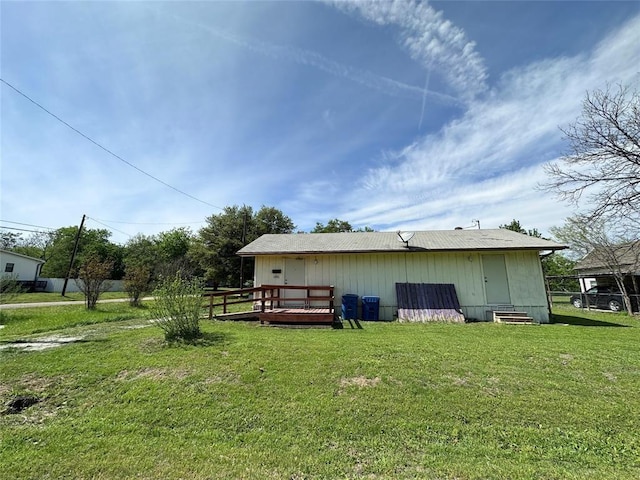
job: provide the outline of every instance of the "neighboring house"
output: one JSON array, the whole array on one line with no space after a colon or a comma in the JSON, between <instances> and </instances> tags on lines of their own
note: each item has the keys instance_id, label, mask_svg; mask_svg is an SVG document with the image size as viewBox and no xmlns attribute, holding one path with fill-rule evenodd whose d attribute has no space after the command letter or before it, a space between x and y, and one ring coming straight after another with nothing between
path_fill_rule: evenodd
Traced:
<instances>
[{"instance_id":1,"label":"neighboring house","mask_svg":"<svg viewBox=\"0 0 640 480\"><path fill-rule=\"evenodd\" d=\"M0 275L3 277L10 277L18 281L28 288L35 288L42 266L45 262L44 260L28 256L5 250L0 250Z\"/></svg>"},{"instance_id":2,"label":"neighboring house","mask_svg":"<svg viewBox=\"0 0 640 480\"><path fill-rule=\"evenodd\" d=\"M577 274L581 283L582 291L585 291L585 284L589 288L588 284L589 280L594 279L597 285L616 285L614 277L614 267L617 272L625 277L625 286L630 294L640 294L640 241L625 243L605 252L593 251L588 254L575 265L574 270Z\"/></svg>"},{"instance_id":3,"label":"neighboring house","mask_svg":"<svg viewBox=\"0 0 640 480\"><path fill-rule=\"evenodd\" d=\"M396 232L365 232L313 234L266 234L244 247L237 253L241 256L255 257L254 285L334 285L337 303L344 294L379 297L380 319L393 320L397 315L396 283L423 283L454 284L463 314L469 320L492 320L492 311L513 309L527 312L536 322L549 322L549 313L543 274L540 259L540 252L560 250L567 247L553 242L503 229L489 230L418 231L408 242L403 242Z\"/></svg>"}]
</instances>

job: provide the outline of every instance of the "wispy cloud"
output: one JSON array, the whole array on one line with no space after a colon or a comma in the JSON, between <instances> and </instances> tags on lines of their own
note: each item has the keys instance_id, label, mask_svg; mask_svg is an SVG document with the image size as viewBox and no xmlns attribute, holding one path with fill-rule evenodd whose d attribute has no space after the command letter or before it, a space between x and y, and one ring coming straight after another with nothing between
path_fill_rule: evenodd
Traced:
<instances>
[{"instance_id":1,"label":"wispy cloud","mask_svg":"<svg viewBox=\"0 0 640 480\"><path fill-rule=\"evenodd\" d=\"M431 100L448 105L455 105L460 103L459 99L451 95L425 89L411 85L355 67L337 62L313 51L303 49L289 45L279 45L259 39L240 35L181 17L170 13L165 14L179 22L185 23L203 30L219 38L243 48L280 61L289 61L314 68L336 77L344 78L387 95L408 98L422 98L427 95Z\"/></svg>"},{"instance_id":2,"label":"wispy cloud","mask_svg":"<svg viewBox=\"0 0 640 480\"><path fill-rule=\"evenodd\" d=\"M429 71L432 64L462 98L469 99L486 89L487 71L483 61L475 48L475 43L468 40L464 31L443 17L442 12L437 11L425 2L419 2L415 0L399 0L389 1L363 0L352 2L333 0L332 4L342 11L359 14L366 19L381 25L394 25L400 28L400 41L414 59L419 62Z\"/></svg>"},{"instance_id":3,"label":"wispy cloud","mask_svg":"<svg viewBox=\"0 0 640 480\"><path fill-rule=\"evenodd\" d=\"M640 79L637 68L640 57L637 46L637 33L640 29L640 15L600 43L592 53L569 58L548 59L506 72L484 99L472 101L463 116L449 123L436 133L427 135L398 151L390 152L376 162L383 163L370 169L350 192L340 197L343 217L351 219L355 225L375 224L392 229L399 227L427 228L449 228L477 217L483 219L486 226L507 222L515 217L543 229L560 222L570 211L569 207L557 203L555 199L536 190L536 185L545 180L541 166L561 154L563 149L562 134L558 127L574 121L579 114L585 91L603 87L608 82L637 83Z\"/></svg>"}]
</instances>

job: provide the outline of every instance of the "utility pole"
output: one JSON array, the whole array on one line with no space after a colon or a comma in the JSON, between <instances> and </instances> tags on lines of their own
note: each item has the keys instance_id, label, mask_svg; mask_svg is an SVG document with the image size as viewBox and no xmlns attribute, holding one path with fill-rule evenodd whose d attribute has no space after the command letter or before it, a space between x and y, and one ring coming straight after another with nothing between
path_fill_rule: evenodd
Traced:
<instances>
[{"instance_id":1,"label":"utility pole","mask_svg":"<svg viewBox=\"0 0 640 480\"><path fill-rule=\"evenodd\" d=\"M84 213L76 236L69 266L65 279L62 291L61 296L65 297L68 281L71 274L74 262L78 247L80 237L86 217Z\"/></svg>"}]
</instances>

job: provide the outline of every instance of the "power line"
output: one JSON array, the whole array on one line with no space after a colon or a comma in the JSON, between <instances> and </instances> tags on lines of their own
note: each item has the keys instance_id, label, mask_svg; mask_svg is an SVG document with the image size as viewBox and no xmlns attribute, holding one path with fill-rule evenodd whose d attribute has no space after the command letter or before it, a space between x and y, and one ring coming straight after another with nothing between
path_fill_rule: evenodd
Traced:
<instances>
[{"instance_id":1,"label":"power line","mask_svg":"<svg viewBox=\"0 0 640 480\"><path fill-rule=\"evenodd\" d=\"M24 93L14 86L0 77L0 81L28 100L42 110L78 134L104 151L115 158L141 173L171 189L181 194L206 205L221 210L225 209L200 199L192 195L169 184L136 166L102 145L67 122Z\"/></svg>"},{"instance_id":2,"label":"power line","mask_svg":"<svg viewBox=\"0 0 640 480\"><path fill-rule=\"evenodd\" d=\"M0 220L0 222L13 224L27 226L38 228L40 228L50 230L55 230L54 228L37 225L19 222L4 220Z\"/></svg>"},{"instance_id":3,"label":"power line","mask_svg":"<svg viewBox=\"0 0 640 480\"><path fill-rule=\"evenodd\" d=\"M121 230L115 228L94 218L90 217L87 216L87 218L99 224L118 232L128 236L129 238L133 237L132 235Z\"/></svg>"},{"instance_id":4,"label":"power line","mask_svg":"<svg viewBox=\"0 0 640 480\"><path fill-rule=\"evenodd\" d=\"M2 226L0 224L0 228L3 229L20 231L36 233L43 233L42 231L38 230L25 229L21 228L14 227Z\"/></svg>"},{"instance_id":5,"label":"power line","mask_svg":"<svg viewBox=\"0 0 640 480\"><path fill-rule=\"evenodd\" d=\"M204 220L195 221L191 222L135 222L119 221L111 220L97 219L93 218L94 220L98 220L111 223L115 223L133 225L191 225L197 223L205 223Z\"/></svg>"}]
</instances>

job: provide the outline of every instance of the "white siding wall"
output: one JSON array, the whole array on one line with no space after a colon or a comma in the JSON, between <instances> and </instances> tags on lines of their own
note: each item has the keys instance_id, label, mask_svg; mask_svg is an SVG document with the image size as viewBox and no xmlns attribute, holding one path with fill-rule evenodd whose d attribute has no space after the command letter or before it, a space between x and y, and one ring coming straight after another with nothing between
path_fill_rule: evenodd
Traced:
<instances>
[{"instance_id":1,"label":"white siding wall","mask_svg":"<svg viewBox=\"0 0 640 480\"><path fill-rule=\"evenodd\" d=\"M47 281L45 291L50 292L61 293L64 285L64 278L49 278L43 277L37 279ZM116 292L124 292L123 280L109 280L110 288L105 291ZM67 293L79 292L80 289L74 279L69 279L66 290Z\"/></svg>"},{"instance_id":2,"label":"white siding wall","mask_svg":"<svg viewBox=\"0 0 640 480\"><path fill-rule=\"evenodd\" d=\"M316 255L304 256L306 285L335 285L336 306L340 306L342 294L356 294L360 297L371 295L380 297L380 319L395 320L397 309L395 282L424 283L454 283L465 317L480 320L488 320L487 313L492 307L486 304L481 256L475 252L435 253L411 252L413 253L338 255ZM517 310L525 311L538 322L548 322L548 311L543 276L537 251L515 251L511 252L497 252L505 255L512 303ZM281 284L284 277L284 256L257 256L255 266L255 285L270 284ZM273 269L282 269L282 274L272 274Z\"/></svg>"},{"instance_id":3,"label":"white siding wall","mask_svg":"<svg viewBox=\"0 0 640 480\"><path fill-rule=\"evenodd\" d=\"M11 276L17 280L28 281L32 281L36 279L37 272L39 271L40 262L9 252L2 251L0 254L0 276ZM5 272L7 263L12 263L14 264L12 272Z\"/></svg>"}]
</instances>

